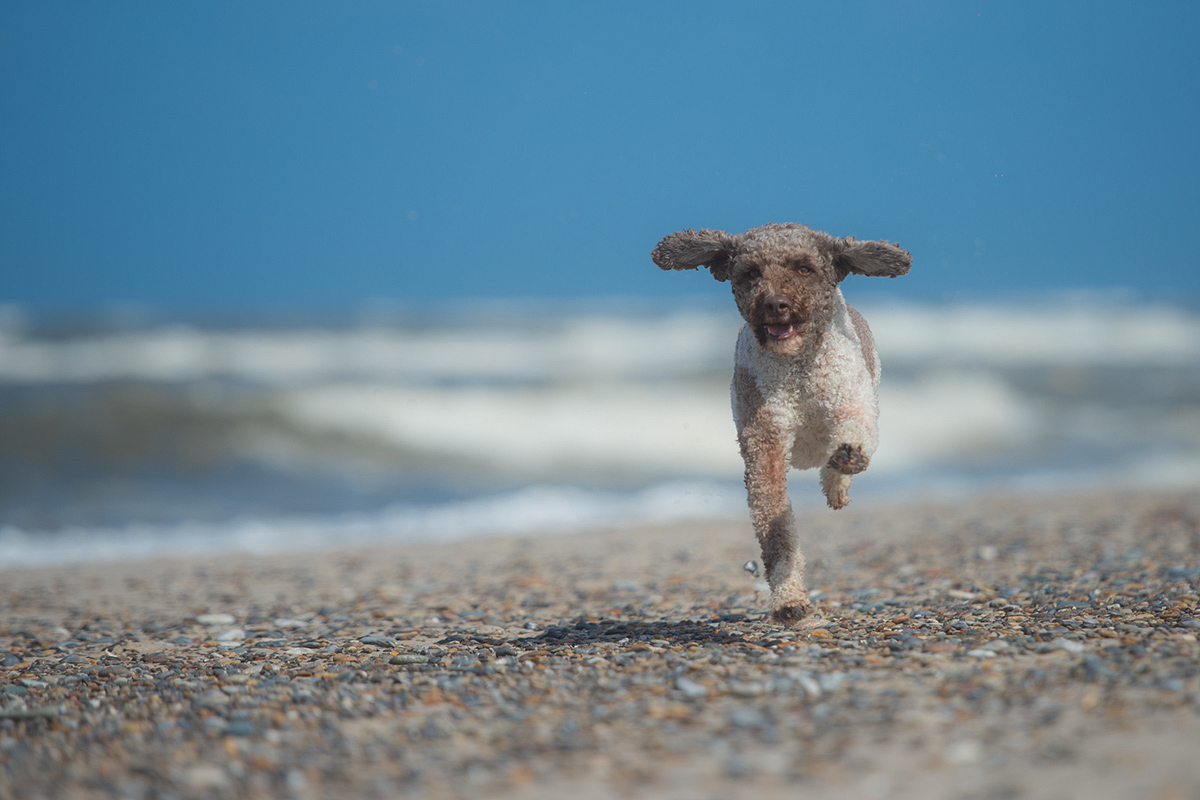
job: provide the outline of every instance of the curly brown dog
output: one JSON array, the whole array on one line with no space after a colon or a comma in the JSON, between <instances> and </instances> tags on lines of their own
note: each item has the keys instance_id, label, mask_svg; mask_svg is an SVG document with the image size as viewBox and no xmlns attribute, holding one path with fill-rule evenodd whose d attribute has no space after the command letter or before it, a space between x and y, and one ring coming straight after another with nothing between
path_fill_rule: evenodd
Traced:
<instances>
[{"instance_id":1,"label":"curly brown dog","mask_svg":"<svg viewBox=\"0 0 1200 800\"><path fill-rule=\"evenodd\" d=\"M737 235L711 230L681 230L662 239L651 258L662 270L707 267L718 281L730 281L737 306L745 322L737 342L732 390L733 411L745 470L749 506L771 592L772 617L779 623L794 624L812 609L804 584L804 559L797 542L787 484L788 465L802 470L821 466L821 484L829 505L836 510L848 504L852 476L866 469L877 446L877 394L880 364L871 333L863 317L846 303L838 285L848 274L895 277L909 272L912 255L892 243L833 237L799 224L768 224Z\"/></svg>"}]
</instances>

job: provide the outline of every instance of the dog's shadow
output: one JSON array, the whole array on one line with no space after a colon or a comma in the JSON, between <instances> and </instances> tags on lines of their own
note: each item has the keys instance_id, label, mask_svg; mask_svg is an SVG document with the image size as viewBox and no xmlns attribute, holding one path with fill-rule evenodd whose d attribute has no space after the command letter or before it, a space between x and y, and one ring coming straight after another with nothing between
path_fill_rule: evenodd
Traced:
<instances>
[{"instance_id":1,"label":"dog's shadow","mask_svg":"<svg viewBox=\"0 0 1200 800\"><path fill-rule=\"evenodd\" d=\"M665 641L674 645L699 644L731 644L752 642L744 631L731 630L723 626L722 622L738 622L753 623L752 619L744 615L728 615L714 622L685 620L673 621L644 621L601 619L593 621L579 621L569 625L551 626L536 636L521 639L512 643L532 649L549 646L579 646L603 644L651 644L655 640Z\"/></svg>"}]
</instances>

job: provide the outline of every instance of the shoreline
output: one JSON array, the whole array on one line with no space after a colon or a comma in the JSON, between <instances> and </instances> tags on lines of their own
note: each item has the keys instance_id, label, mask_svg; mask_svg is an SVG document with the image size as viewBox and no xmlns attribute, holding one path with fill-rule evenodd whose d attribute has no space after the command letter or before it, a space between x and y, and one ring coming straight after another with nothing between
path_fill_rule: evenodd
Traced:
<instances>
[{"instance_id":1,"label":"shoreline","mask_svg":"<svg viewBox=\"0 0 1200 800\"><path fill-rule=\"evenodd\" d=\"M104 563L0 571L0 797L214 796L366 797L414 794L433 797L690 796L713 790L728 796L917 797L1191 796L1200 790L1200 618L1200 493L1196 492L1087 492L1062 496L985 496L954 502L873 503L835 513L801 510L796 517L820 616L798 629L783 629L765 621L766 595L741 565L760 556L747 520L269 555L235 553L124 564Z\"/></svg>"}]
</instances>

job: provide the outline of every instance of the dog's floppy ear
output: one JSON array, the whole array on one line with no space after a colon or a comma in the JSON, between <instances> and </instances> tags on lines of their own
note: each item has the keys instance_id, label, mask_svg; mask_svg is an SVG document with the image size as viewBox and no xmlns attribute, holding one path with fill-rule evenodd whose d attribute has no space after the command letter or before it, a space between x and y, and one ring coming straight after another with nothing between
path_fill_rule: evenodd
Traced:
<instances>
[{"instance_id":1,"label":"dog's floppy ear","mask_svg":"<svg viewBox=\"0 0 1200 800\"><path fill-rule=\"evenodd\" d=\"M709 268L714 278L720 281L728 280L734 256L738 246L738 237L722 231L704 229L699 231L687 229L670 234L661 240L651 255L653 262L664 270L696 269L701 266Z\"/></svg>"},{"instance_id":2,"label":"dog's floppy ear","mask_svg":"<svg viewBox=\"0 0 1200 800\"><path fill-rule=\"evenodd\" d=\"M906 274L911 269L912 255L895 244L876 240L858 241L850 237L835 240L834 260L838 281L843 280L849 273L881 277L895 277Z\"/></svg>"}]
</instances>

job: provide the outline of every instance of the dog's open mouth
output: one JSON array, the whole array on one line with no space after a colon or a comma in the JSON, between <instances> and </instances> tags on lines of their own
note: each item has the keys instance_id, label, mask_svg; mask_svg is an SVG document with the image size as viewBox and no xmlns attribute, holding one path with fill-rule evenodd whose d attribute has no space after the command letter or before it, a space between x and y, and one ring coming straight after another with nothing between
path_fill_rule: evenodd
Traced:
<instances>
[{"instance_id":1,"label":"dog's open mouth","mask_svg":"<svg viewBox=\"0 0 1200 800\"><path fill-rule=\"evenodd\" d=\"M791 338L797 334L794 323L769 323L764 325L765 330L769 339L774 340L785 340Z\"/></svg>"}]
</instances>

